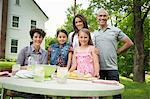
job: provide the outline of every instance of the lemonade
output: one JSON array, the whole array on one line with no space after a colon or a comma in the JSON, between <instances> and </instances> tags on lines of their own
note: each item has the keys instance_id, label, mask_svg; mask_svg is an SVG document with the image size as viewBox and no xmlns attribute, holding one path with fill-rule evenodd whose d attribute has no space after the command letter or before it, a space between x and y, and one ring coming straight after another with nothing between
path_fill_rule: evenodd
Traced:
<instances>
[{"instance_id":1,"label":"lemonade","mask_svg":"<svg viewBox=\"0 0 150 99\"><path fill-rule=\"evenodd\" d=\"M58 67L57 70L57 82L60 83L66 83L67 79L68 68L64 67Z\"/></svg>"},{"instance_id":2,"label":"lemonade","mask_svg":"<svg viewBox=\"0 0 150 99\"><path fill-rule=\"evenodd\" d=\"M40 82L44 81L44 75L45 77L44 73L45 75L44 69L45 68L41 66L37 66L36 68L35 66L34 73L34 80L38 82Z\"/></svg>"}]
</instances>

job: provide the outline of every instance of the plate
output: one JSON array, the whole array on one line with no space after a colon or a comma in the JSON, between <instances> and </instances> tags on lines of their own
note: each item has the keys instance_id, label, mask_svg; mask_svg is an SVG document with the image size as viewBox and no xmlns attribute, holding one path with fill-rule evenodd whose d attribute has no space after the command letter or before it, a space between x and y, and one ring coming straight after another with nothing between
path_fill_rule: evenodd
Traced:
<instances>
[{"instance_id":1,"label":"plate","mask_svg":"<svg viewBox=\"0 0 150 99\"><path fill-rule=\"evenodd\" d=\"M33 72L32 71L24 70L20 70L15 74L17 77L24 78L33 78Z\"/></svg>"}]
</instances>

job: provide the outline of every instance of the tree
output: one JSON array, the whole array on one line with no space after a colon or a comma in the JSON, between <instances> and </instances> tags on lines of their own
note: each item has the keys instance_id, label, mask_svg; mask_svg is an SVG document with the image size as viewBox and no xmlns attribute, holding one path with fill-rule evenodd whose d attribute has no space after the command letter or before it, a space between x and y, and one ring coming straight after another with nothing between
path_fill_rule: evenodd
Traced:
<instances>
[{"instance_id":1,"label":"tree","mask_svg":"<svg viewBox=\"0 0 150 99\"><path fill-rule=\"evenodd\" d=\"M144 47L144 41L147 39L144 39L144 33L146 33L147 32L143 30L143 27L147 27L146 25L144 26L144 22L147 17L148 13L150 9L150 1L148 0L128 0L128 3L127 0L95 0L91 0L91 2L90 6L94 8L95 9L99 9L97 8L103 7L107 9L108 9L109 13L113 16L112 20L115 19L115 21L113 22L117 23L113 25L115 26L119 26L121 22L125 20L126 18L132 14L133 14L134 18L134 27L132 27L136 29L134 29L135 37L135 49L134 66L134 81L140 82L144 82L145 78L144 71L144 58L145 58L144 54L144 50L148 50L145 48ZM122 27L122 28L126 28L127 29L126 27ZM130 22L129 20L128 22ZM130 25L129 23L128 25Z\"/></svg>"},{"instance_id":2,"label":"tree","mask_svg":"<svg viewBox=\"0 0 150 99\"><path fill-rule=\"evenodd\" d=\"M142 13L141 9L142 1L140 0L133 0L134 8L133 6L134 14L134 24L135 40L135 51L134 66L134 81L140 82L144 82L145 80L144 65L144 40L143 25L144 21L147 16L148 13L150 9L150 7L147 9L143 17L143 20L142 18L141 11Z\"/></svg>"},{"instance_id":3,"label":"tree","mask_svg":"<svg viewBox=\"0 0 150 99\"><path fill-rule=\"evenodd\" d=\"M74 17L76 14L76 0L74 0Z\"/></svg>"},{"instance_id":4,"label":"tree","mask_svg":"<svg viewBox=\"0 0 150 99\"><path fill-rule=\"evenodd\" d=\"M134 25L135 41L135 51L134 66L134 80L137 81L142 82L145 80L144 69L144 65L143 67L144 63L144 43L143 45L144 41L144 34L142 30L142 26L141 22L142 24L141 13L141 0L133 0L134 6L133 5L134 13Z\"/></svg>"},{"instance_id":5,"label":"tree","mask_svg":"<svg viewBox=\"0 0 150 99\"><path fill-rule=\"evenodd\" d=\"M50 45L56 43L57 42L56 38L48 37L46 37L45 40L45 49L47 50Z\"/></svg>"},{"instance_id":6,"label":"tree","mask_svg":"<svg viewBox=\"0 0 150 99\"><path fill-rule=\"evenodd\" d=\"M98 25L96 19L95 14L94 14L96 10L102 7L108 10L110 15L113 17L110 17L111 23L111 24L120 28L133 40L134 37L135 39L134 38L135 43L135 50L133 50L134 48L130 48L126 54L122 54L120 58L119 56L119 65L121 65L121 70L119 71L125 72L126 76L129 76L132 71L131 69L134 68L134 81L140 82L144 82L145 78L145 73L144 71L146 66L143 65L149 65L148 61L147 63L150 48L149 47L149 43L150 23L149 25L150 18L147 17L150 9L150 1L148 0L128 0L128 3L127 0L90 0L90 4L88 8L86 9L81 9L81 3L80 5L76 5L76 13L80 13L84 15L87 19L89 26L90 30L92 31L98 28ZM74 16L73 15L74 8L72 7L67 10L67 20L63 26L61 27L63 27L69 32L73 31L72 20ZM136 54L134 55L134 60L133 59L132 53ZM122 67L125 68L123 71ZM129 67L130 69L130 70L128 69Z\"/></svg>"},{"instance_id":7,"label":"tree","mask_svg":"<svg viewBox=\"0 0 150 99\"><path fill-rule=\"evenodd\" d=\"M79 4L77 5L76 6L76 14L80 14L84 15L87 21L90 31L93 31L98 28L98 23L97 23L95 14L93 14L93 11L95 11L91 8L90 7L86 9L81 9L81 6L83 5ZM67 22L66 20L63 26L62 24L62 29L63 27L66 31L67 30L68 33L73 32L71 31L75 31L73 29L73 25L72 21L73 23L74 13L74 8L73 5L70 9L69 7L66 13L67 15Z\"/></svg>"}]
</instances>

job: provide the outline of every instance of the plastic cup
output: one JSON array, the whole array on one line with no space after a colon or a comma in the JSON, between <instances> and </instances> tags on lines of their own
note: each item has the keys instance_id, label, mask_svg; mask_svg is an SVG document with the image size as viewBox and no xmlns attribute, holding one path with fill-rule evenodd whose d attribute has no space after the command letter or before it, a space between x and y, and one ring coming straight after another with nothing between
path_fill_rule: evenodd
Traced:
<instances>
[{"instance_id":1,"label":"plastic cup","mask_svg":"<svg viewBox=\"0 0 150 99\"><path fill-rule=\"evenodd\" d=\"M43 82L45 78L45 76L44 67L42 66L37 66L36 68L35 66L34 73L34 81L41 82Z\"/></svg>"},{"instance_id":2,"label":"plastic cup","mask_svg":"<svg viewBox=\"0 0 150 99\"><path fill-rule=\"evenodd\" d=\"M21 65L19 64L15 64L13 65L12 66L12 75L13 77L16 73L16 72L20 70Z\"/></svg>"},{"instance_id":3,"label":"plastic cup","mask_svg":"<svg viewBox=\"0 0 150 99\"><path fill-rule=\"evenodd\" d=\"M62 84L67 82L67 80L68 68L66 67L57 67L57 82Z\"/></svg>"}]
</instances>

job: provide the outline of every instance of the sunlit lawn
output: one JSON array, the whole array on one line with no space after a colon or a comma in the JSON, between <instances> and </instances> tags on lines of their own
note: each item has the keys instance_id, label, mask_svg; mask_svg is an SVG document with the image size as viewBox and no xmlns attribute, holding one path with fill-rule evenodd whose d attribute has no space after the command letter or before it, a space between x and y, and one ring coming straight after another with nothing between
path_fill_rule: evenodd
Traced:
<instances>
[{"instance_id":1,"label":"sunlit lawn","mask_svg":"<svg viewBox=\"0 0 150 99\"><path fill-rule=\"evenodd\" d=\"M1 62L0 60L0 71L3 70L11 70L12 65L16 63L14 62Z\"/></svg>"},{"instance_id":2,"label":"sunlit lawn","mask_svg":"<svg viewBox=\"0 0 150 99\"><path fill-rule=\"evenodd\" d=\"M125 85L125 89L122 95L123 97L123 99L150 99L150 76L146 76L146 82L144 83L136 83L134 82L130 79L123 77L121 77L121 83Z\"/></svg>"}]
</instances>

